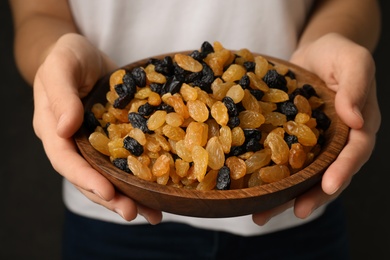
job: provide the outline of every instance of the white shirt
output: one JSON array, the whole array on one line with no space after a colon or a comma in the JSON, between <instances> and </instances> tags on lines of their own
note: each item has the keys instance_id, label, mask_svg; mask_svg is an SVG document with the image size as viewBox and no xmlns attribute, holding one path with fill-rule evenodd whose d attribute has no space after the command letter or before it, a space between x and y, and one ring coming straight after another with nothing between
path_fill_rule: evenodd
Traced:
<instances>
[{"instance_id":1,"label":"white shirt","mask_svg":"<svg viewBox=\"0 0 390 260\"><path fill-rule=\"evenodd\" d=\"M236 49L247 48L252 51L288 60L294 50L312 4L313 0L166 0L162 1L154 0L69 0L78 29L94 44L104 52L120 66L155 55L178 51L199 49L204 41L214 42L219 40L225 48ZM319 216L325 208L321 208L313 213L308 219L302 220L295 217L292 208L274 218L263 227L254 224L250 216L227 218L196 218L164 213L162 221L174 221L189 224L196 227L230 232L242 235L252 235L268 233L305 223ZM135 224L146 223L145 218L138 216L133 222L126 222L116 214L99 205L92 202L82 195L72 184L65 180L63 192L65 204L71 211L84 216L117 223Z\"/></svg>"}]
</instances>

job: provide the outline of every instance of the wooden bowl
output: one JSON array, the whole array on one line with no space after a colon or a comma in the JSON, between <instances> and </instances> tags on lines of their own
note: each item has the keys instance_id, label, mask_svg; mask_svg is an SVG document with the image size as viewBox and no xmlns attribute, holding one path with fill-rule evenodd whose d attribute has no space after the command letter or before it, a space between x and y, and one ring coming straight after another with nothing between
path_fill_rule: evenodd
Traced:
<instances>
[{"instance_id":1,"label":"wooden bowl","mask_svg":"<svg viewBox=\"0 0 390 260\"><path fill-rule=\"evenodd\" d=\"M118 169L110 161L108 157L95 150L88 142L89 132L82 126L74 137L81 154L91 165L95 169L108 179L119 191L141 204L154 209L181 215L199 217L212 217L210 218L240 216L268 210L291 200L303 193L319 182L328 166L336 159L346 142L349 129L339 118L336 114L334 106L334 93L325 86L324 82L315 75L295 65L285 61L264 55L261 55L276 64L280 63L288 66L295 74L299 84L311 84L325 103L323 110L331 120L331 125L326 131L325 136L326 140L321 152L310 165L289 177L277 182L249 188L232 190L224 190L200 191L161 185L153 182L146 181ZM109 89L109 74L99 81L89 95L84 99L85 109L89 110L94 103L99 102L106 103L105 95ZM137 66L143 66L149 58L124 66L125 69L131 69ZM159 59L172 54L166 54L155 57Z\"/></svg>"}]
</instances>

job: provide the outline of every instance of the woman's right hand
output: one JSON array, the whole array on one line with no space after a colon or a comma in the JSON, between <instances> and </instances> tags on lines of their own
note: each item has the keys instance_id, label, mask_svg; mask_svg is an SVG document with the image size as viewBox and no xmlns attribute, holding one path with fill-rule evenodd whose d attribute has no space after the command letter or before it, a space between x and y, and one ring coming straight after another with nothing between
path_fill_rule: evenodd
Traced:
<instances>
[{"instance_id":1,"label":"woman's right hand","mask_svg":"<svg viewBox=\"0 0 390 260\"><path fill-rule=\"evenodd\" d=\"M63 36L52 46L45 60L39 68L34 81L34 108L33 125L36 135L41 139L46 153L54 169L69 181L89 199L117 213L125 220L131 221L139 214L143 215L151 224L158 224L162 218L162 213L139 205L134 201L115 190L114 186L104 177L90 166L78 152L72 137L82 124L84 112L81 99L87 95L99 78L116 68L115 64L85 38L78 34L71 33Z\"/></svg>"}]
</instances>

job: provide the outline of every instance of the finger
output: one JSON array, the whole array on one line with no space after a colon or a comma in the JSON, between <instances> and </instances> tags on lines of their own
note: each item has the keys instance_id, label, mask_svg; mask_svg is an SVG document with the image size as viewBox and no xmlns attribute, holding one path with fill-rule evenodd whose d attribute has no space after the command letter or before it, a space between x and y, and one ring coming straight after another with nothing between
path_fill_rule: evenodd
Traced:
<instances>
[{"instance_id":1,"label":"finger","mask_svg":"<svg viewBox=\"0 0 390 260\"><path fill-rule=\"evenodd\" d=\"M279 214L285 211L290 208L294 205L294 200L292 200L272 209L260 213L256 213L252 215L253 222L261 226L265 225L270 219Z\"/></svg>"},{"instance_id":2,"label":"finger","mask_svg":"<svg viewBox=\"0 0 390 260\"><path fill-rule=\"evenodd\" d=\"M96 203L101 205L110 210L116 213L121 216L124 220L129 221L131 221L135 219L137 215L137 205L133 200L126 196L118 192L116 192L113 198L109 201L104 200L99 196L92 192L88 191L76 186L87 198Z\"/></svg>"},{"instance_id":3,"label":"finger","mask_svg":"<svg viewBox=\"0 0 390 260\"><path fill-rule=\"evenodd\" d=\"M343 190L350 184L351 178L346 180L337 192L331 195L327 194L322 190L321 185L317 185L312 188L311 189L295 199L294 214L299 218L304 219L308 217L317 209L323 205L331 201L340 195Z\"/></svg>"},{"instance_id":4,"label":"finger","mask_svg":"<svg viewBox=\"0 0 390 260\"><path fill-rule=\"evenodd\" d=\"M161 222L162 218L162 212L157 210L154 210L139 204L138 207L138 214L142 215L150 224L155 225Z\"/></svg>"},{"instance_id":5,"label":"finger","mask_svg":"<svg viewBox=\"0 0 390 260\"><path fill-rule=\"evenodd\" d=\"M337 158L336 161L331 164L324 174L322 182L322 189L328 194L333 194L340 188L345 181L358 172L363 165L368 161L374 149L376 141L376 134L379 128L381 119L378 105L376 101L375 90L374 88L370 93L367 101L367 105L363 112L364 117L369 119L365 123L362 129L357 130L353 129L350 130L349 137L346 145Z\"/></svg>"},{"instance_id":6,"label":"finger","mask_svg":"<svg viewBox=\"0 0 390 260\"><path fill-rule=\"evenodd\" d=\"M60 61L69 59L65 53L58 53L56 54L50 55L45 62L45 63L39 70L37 76L43 89L47 96L49 108L55 116L57 133L64 138L69 137L75 133L82 123L83 117L83 108L77 88L77 84L74 74L74 66L78 66L74 62L60 62ZM35 82L34 87L38 84Z\"/></svg>"},{"instance_id":7,"label":"finger","mask_svg":"<svg viewBox=\"0 0 390 260\"><path fill-rule=\"evenodd\" d=\"M335 107L338 114L343 121L351 128L358 129L362 127L364 123L362 112L363 107L365 106L368 94L373 85L375 72L375 64L371 55L367 50L359 46L354 46L344 52L350 51L354 55L349 55L347 60L341 56L334 66L337 66L334 70L336 74L334 75L337 87L335 101Z\"/></svg>"}]
</instances>

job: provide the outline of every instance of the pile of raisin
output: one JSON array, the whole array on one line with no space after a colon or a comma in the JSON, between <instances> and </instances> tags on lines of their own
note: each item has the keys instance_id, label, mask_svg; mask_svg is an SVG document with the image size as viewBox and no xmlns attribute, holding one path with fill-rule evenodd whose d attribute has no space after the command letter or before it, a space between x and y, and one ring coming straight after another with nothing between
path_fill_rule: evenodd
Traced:
<instances>
[{"instance_id":1,"label":"pile of raisin","mask_svg":"<svg viewBox=\"0 0 390 260\"><path fill-rule=\"evenodd\" d=\"M251 187L277 181L293 174L311 163L320 150L324 132L329 126L331 122L322 109L323 102L312 86L297 81L293 71L282 64L275 64L261 56L255 55L245 48L234 52L224 48L218 41L213 44L205 41L199 49L187 54L180 53L160 59L151 59L143 65L130 69L119 69L112 73L108 84L110 88L106 95L107 104L95 103L91 110L86 112L86 124L92 131L89 137L90 144L100 152L110 157L113 164L120 169L146 180L165 185L201 190L224 190Z\"/></svg>"}]
</instances>

